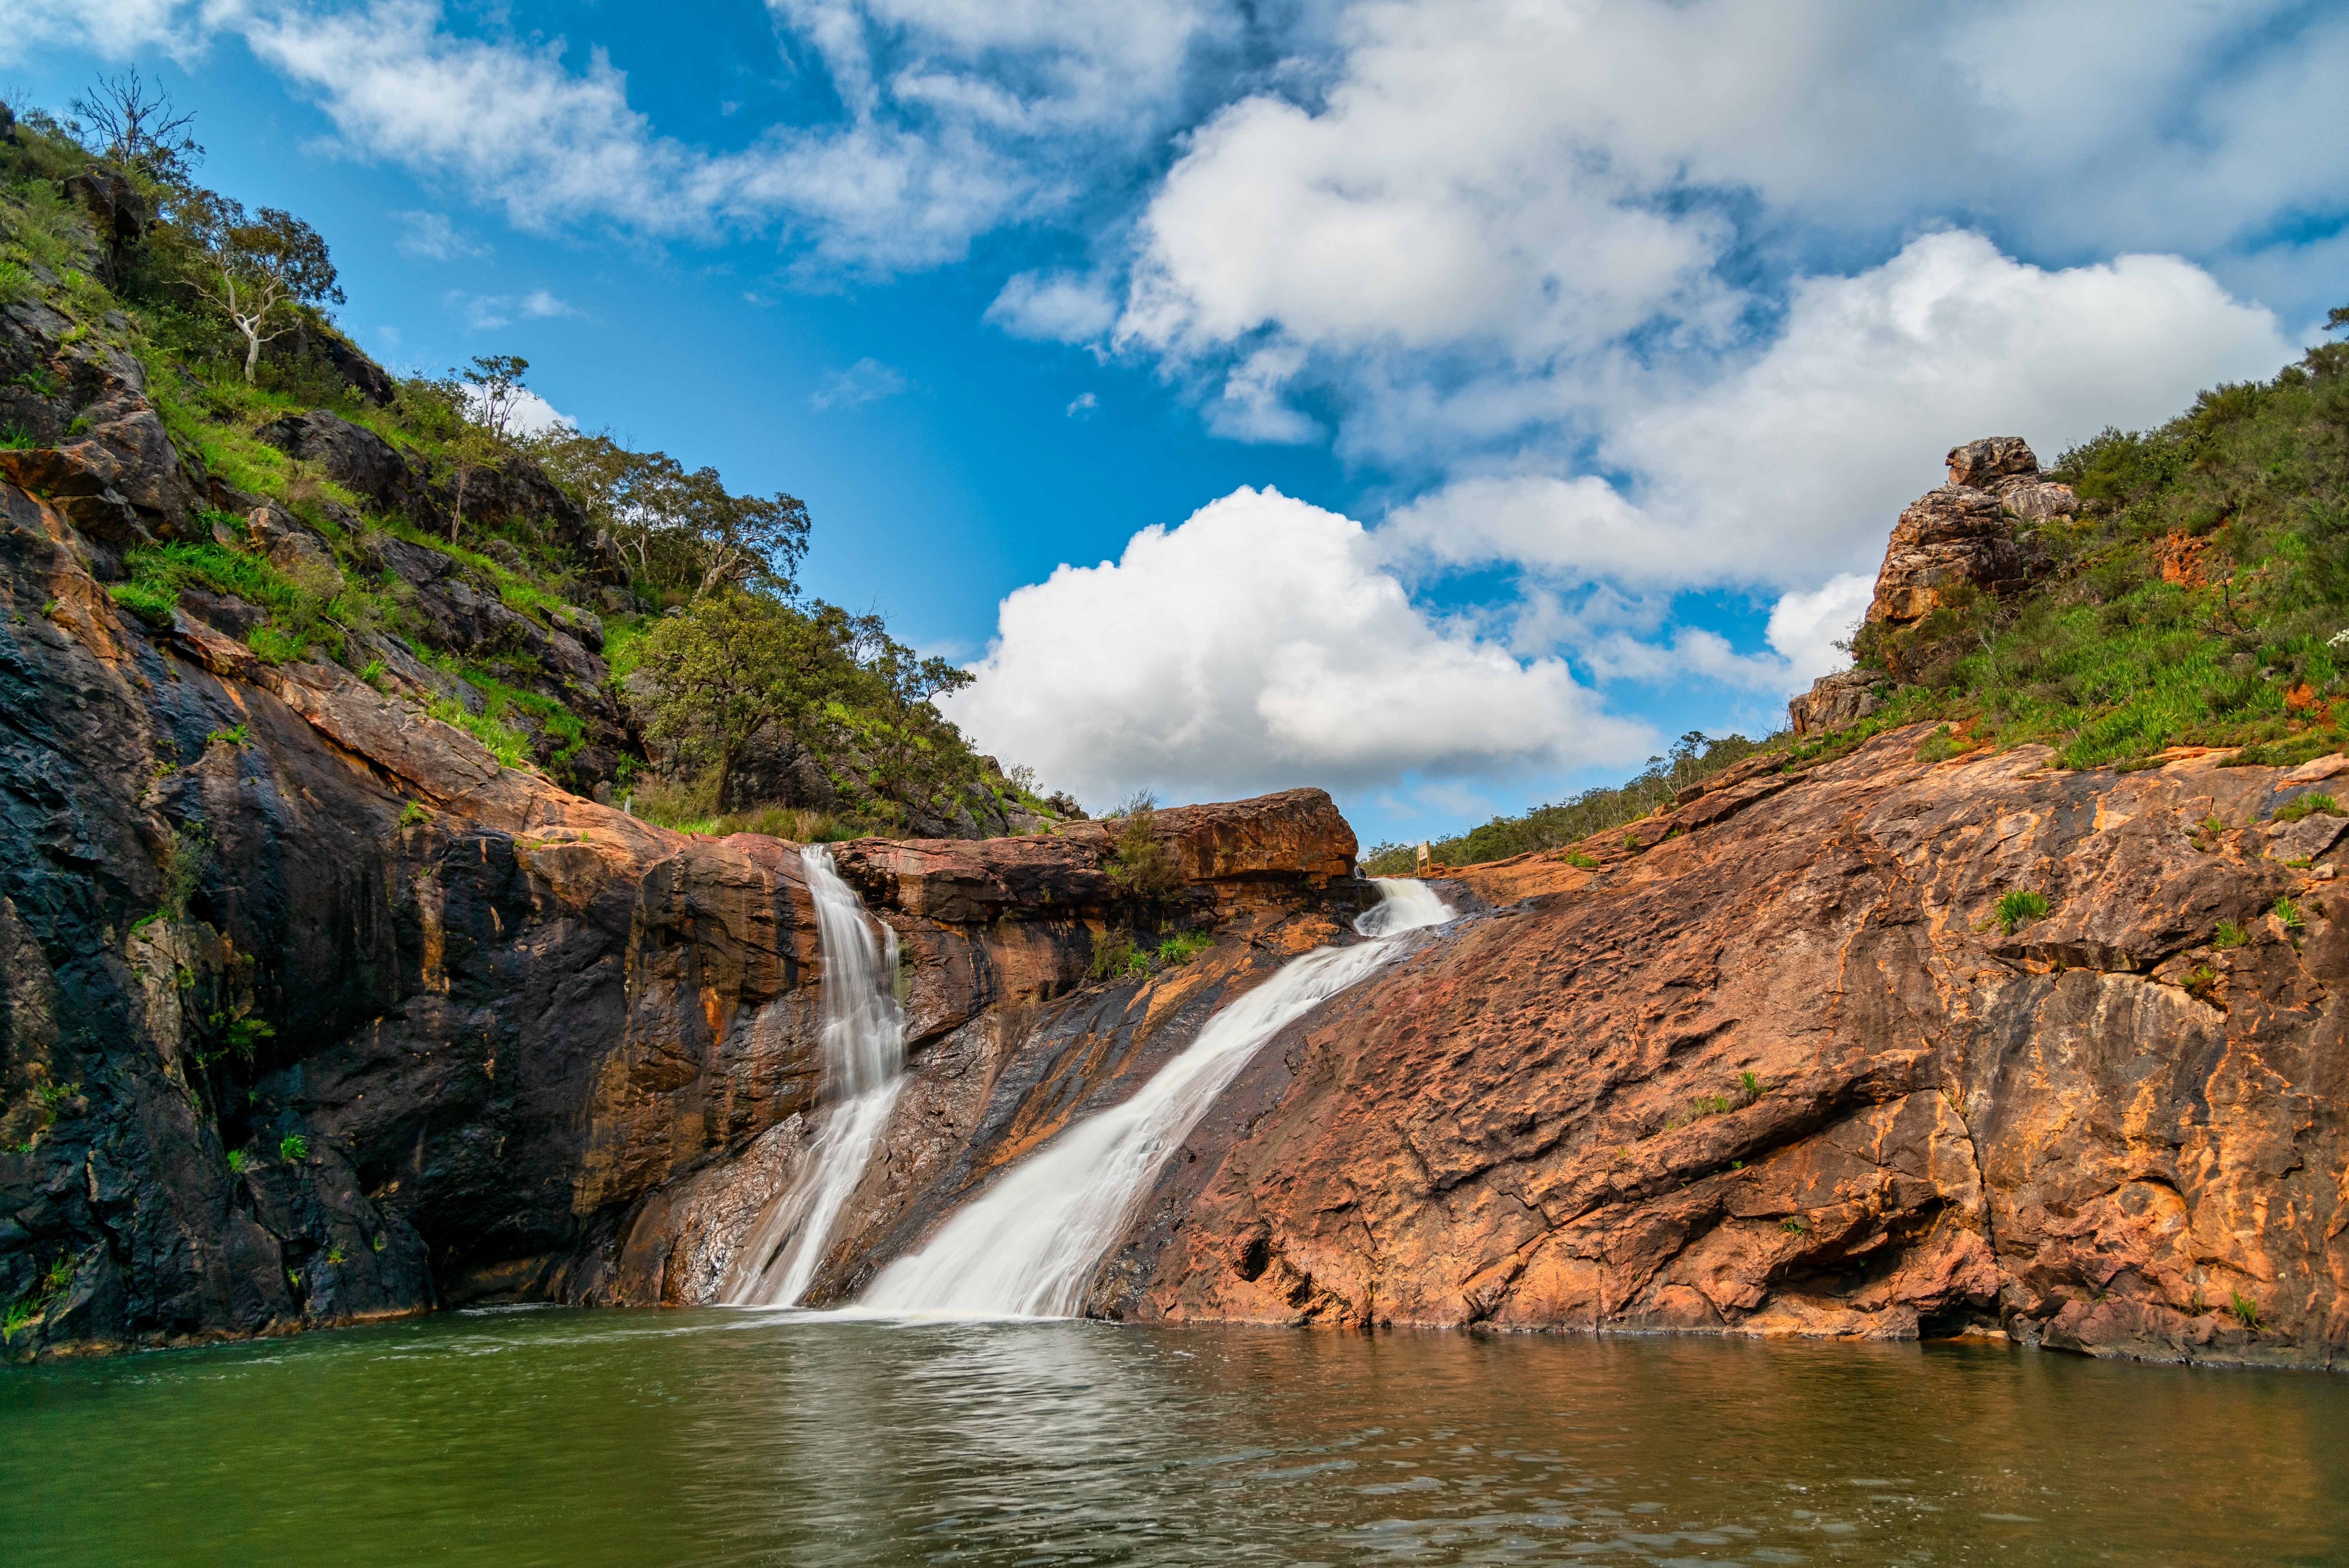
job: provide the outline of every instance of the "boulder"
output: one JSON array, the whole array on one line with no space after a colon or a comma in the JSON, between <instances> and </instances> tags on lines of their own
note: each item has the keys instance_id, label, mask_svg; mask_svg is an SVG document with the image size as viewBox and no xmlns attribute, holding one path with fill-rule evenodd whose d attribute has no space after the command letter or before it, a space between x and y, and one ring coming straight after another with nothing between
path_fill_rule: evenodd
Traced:
<instances>
[{"instance_id":1,"label":"boulder","mask_svg":"<svg viewBox=\"0 0 2349 1568\"><path fill-rule=\"evenodd\" d=\"M1951 449L1946 457L1949 484L1984 490L2000 479L2037 473L2040 466L2033 452L2023 437L2007 436L1978 439Z\"/></svg>"},{"instance_id":2,"label":"boulder","mask_svg":"<svg viewBox=\"0 0 2349 1568\"><path fill-rule=\"evenodd\" d=\"M1874 672L1852 670L1818 678L1809 691L1791 699L1788 705L1790 723L1796 736L1804 736L1837 730L1868 716L1882 706L1873 689L1884 677Z\"/></svg>"},{"instance_id":3,"label":"boulder","mask_svg":"<svg viewBox=\"0 0 2349 1568\"><path fill-rule=\"evenodd\" d=\"M256 437L295 458L316 463L330 480L373 503L379 511L407 513L422 498L422 487L405 457L374 431L323 409L287 416L259 428Z\"/></svg>"},{"instance_id":4,"label":"boulder","mask_svg":"<svg viewBox=\"0 0 2349 1568\"><path fill-rule=\"evenodd\" d=\"M2053 562L2043 545L2020 533L2004 515L1998 497L1985 490L1953 484L1932 490L1904 510L1894 530L1868 613L1869 621L1896 627L1912 625L1969 589L2002 593L2023 587L2046 573Z\"/></svg>"}]
</instances>

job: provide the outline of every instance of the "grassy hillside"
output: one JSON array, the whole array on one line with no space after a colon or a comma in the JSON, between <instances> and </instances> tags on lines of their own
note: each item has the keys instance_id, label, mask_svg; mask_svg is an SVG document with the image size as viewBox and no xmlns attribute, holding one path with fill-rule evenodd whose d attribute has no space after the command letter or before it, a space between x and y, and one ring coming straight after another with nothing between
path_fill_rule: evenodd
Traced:
<instances>
[{"instance_id":1,"label":"grassy hillside","mask_svg":"<svg viewBox=\"0 0 2349 1568\"><path fill-rule=\"evenodd\" d=\"M1469 865L1571 842L1644 815L1686 784L1764 749L1799 769L1896 726L1939 720L1922 752L1929 760L1982 747L2045 742L2064 768L2145 766L2171 746L2238 747L2240 763L2294 763L2349 744L2349 342L2328 343L2268 380L2218 387L2156 431L2106 432L2062 456L2054 470L2083 499L2081 515L2038 527L2057 568L2032 589L2007 597L1973 594L1898 633L1869 624L1854 639L1856 666L1878 675L1882 709L1845 731L1797 740L1783 732L1760 742L1691 736L1631 783L1486 824L1433 846L1436 859ZM1375 871L1408 870L1410 849L1381 845L1364 858ZM2347 307L2332 313L2334 330L2349 327Z\"/></svg>"},{"instance_id":2,"label":"grassy hillside","mask_svg":"<svg viewBox=\"0 0 2349 1568\"><path fill-rule=\"evenodd\" d=\"M878 621L802 599L793 577L810 531L800 502L732 493L715 472L575 430L524 434L510 418L527 362L492 355L442 376L390 377L340 334L329 311L341 296L326 242L290 213L245 211L192 178L201 152L160 103L123 98L109 83L90 124L0 104L0 448L36 455L98 433L120 455L123 410L150 405L162 421L193 512L125 555L115 602L159 629L186 610L240 638L264 662L329 659L473 733L508 765L537 768L583 794L600 788L677 825L719 830L755 824L811 838L869 830L962 833L1033 829L1077 808L1040 796L1031 775L978 756L929 701L968 678L947 664L917 659ZM305 450L280 421L321 410L379 437L397 454L395 480L361 482L347 461ZM693 662L716 625L759 630L774 659L720 672ZM287 296L241 329L265 286ZM287 522L276 538L253 514L270 506Z\"/></svg>"}]
</instances>

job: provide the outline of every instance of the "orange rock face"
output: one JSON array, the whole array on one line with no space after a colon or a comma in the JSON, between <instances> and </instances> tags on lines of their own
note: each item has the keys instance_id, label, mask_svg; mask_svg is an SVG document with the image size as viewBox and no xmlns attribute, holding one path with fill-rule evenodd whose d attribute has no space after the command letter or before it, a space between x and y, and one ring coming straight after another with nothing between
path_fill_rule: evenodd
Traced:
<instances>
[{"instance_id":1,"label":"orange rock face","mask_svg":"<svg viewBox=\"0 0 2349 1568\"><path fill-rule=\"evenodd\" d=\"M1517 902L1444 927L1421 953L1296 1024L1258 1055L1160 1183L1152 1217L1101 1276L1102 1310L1160 1319L1897 1337L1972 1329L2105 1354L2330 1366L2349 1335L2344 1041L2333 986L2349 954L2321 882L2263 857L2255 822L2340 761L2289 775L2198 758L2132 774L2047 773L2039 750L1918 766L1912 730L1791 782L1748 780L1640 826L1640 846L1588 843L1595 871L1537 857L1462 874L1472 889ZM2049 914L2006 930L1997 903L2017 889L2042 893ZM2249 932L2243 946L2213 946L2221 920ZM2269 911L2295 895L2298 928Z\"/></svg>"}]
</instances>

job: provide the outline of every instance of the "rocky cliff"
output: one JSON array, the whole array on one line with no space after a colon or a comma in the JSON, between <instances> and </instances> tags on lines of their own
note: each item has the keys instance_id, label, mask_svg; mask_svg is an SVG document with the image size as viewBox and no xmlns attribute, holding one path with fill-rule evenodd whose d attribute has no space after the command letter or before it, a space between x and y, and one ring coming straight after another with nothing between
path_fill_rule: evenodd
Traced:
<instances>
[{"instance_id":1,"label":"rocky cliff","mask_svg":"<svg viewBox=\"0 0 2349 1568\"><path fill-rule=\"evenodd\" d=\"M2289 810L2349 770L2338 756L2288 773L2193 754L2132 774L2053 772L2037 747L1920 764L1914 728L1798 776L1744 769L1623 836L1458 874L1491 909L1447 927L1416 960L1342 997L1264 1051L1160 1185L1152 1220L1104 1275L1104 1306L1142 1317L1889 1337L1983 1331L2068 1349L2180 1359L2331 1366L2349 1338L2349 1127L2341 1111L2349 1066L2334 992L2348 960L2328 857L2344 819ZM2045 914L2002 920L2002 900L2021 892L2044 899Z\"/></svg>"},{"instance_id":2,"label":"rocky cliff","mask_svg":"<svg viewBox=\"0 0 2349 1568\"><path fill-rule=\"evenodd\" d=\"M53 501L0 483L0 866L5 1014L0 1014L0 1286L10 1357L288 1330L482 1298L682 1299L644 1259L709 1168L746 1178L802 1131L817 1089L813 1003L823 962L795 847L755 836L697 839L649 826L498 761L463 733L329 663L271 664L184 609L166 630L125 615L104 591L111 563ZM975 1020L1008 1042L1025 1037L1002 1021L1078 988L1112 903L1109 828L1076 823L1057 837L842 845L839 864L906 933L913 1038L922 1072L948 1075ZM1247 805L1160 812L1155 832L1188 880L1168 917L1257 935L1360 899L1351 836L1324 794L1303 790ZM1090 986L1097 1010L1143 988Z\"/></svg>"}]
</instances>

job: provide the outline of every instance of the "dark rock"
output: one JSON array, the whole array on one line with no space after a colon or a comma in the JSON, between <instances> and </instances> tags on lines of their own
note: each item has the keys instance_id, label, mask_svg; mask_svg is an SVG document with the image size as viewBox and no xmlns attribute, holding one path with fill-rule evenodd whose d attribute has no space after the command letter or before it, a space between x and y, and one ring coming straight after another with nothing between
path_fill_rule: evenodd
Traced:
<instances>
[{"instance_id":1,"label":"dark rock","mask_svg":"<svg viewBox=\"0 0 2349 1568\"><path fill-rule=\"evenodd\" d=\"M58 182L65 199L88 212L98 244L98 265L93 275L110 288L120 277L126 250L144 235L154 216L147 202L122 174L105 165L95 163Z\"/></svg>"},{"instance_id":2,"label":"dark rock","mask_svg":"<svg viewBox=\"0 0 2349 1568\"><path fill-rule=\"evenodd\" d=\"M369 501L384 512L409 513L422 498L423 490L406 458L375 432L323 409L285 417L257 429L255 437L295 458L318 464L327 478Z\"/></svg>"}]
</instances>

